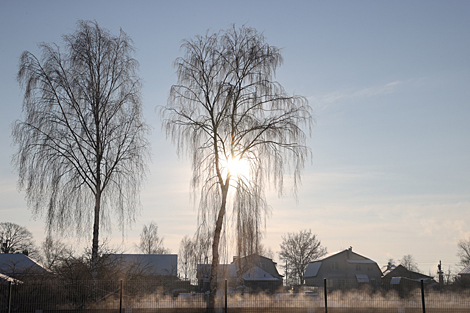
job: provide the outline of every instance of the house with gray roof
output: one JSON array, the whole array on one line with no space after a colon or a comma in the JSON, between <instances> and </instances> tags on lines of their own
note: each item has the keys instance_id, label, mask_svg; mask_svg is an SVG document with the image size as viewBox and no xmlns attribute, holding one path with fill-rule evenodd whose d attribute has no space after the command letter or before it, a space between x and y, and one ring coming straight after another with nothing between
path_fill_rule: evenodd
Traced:
<instances>
[{"instance_id":1,"label":"house with gray roof","mask_svg":"<svg viewBox=\"0 0 470 313\"><path fill-rule=\"evenodd\" d=\"M50 273L50 271L45 268L37 262L28 256L19 252L14 254L0 254L0 273L10 277L14 277L14 278L26 275L33 275Z\"/></svg>"},{"instance_id":2,"label":"house with gray roof","mask_svg":"<svg viewBox=\"0 0 470 313\"><path fill-rule=\"evenodd\" d=\"M105 258L107 263L113 263L117 266L124 272L131 272L137 274L152 276L166 276L177 277L177 254L106 254L102 256Z\"/></svg>"},{"instance_id":3,"label":"house with gray roof","mask_svg":"<svg viewBox=\"0 0 470 313\"><path fill-rule=\"evenodd\" d=\"M382 273L376 262L353 251L351 247L339 252L327 255L320 259L315 260L309 263L304 274L305 285L309 286L324 287L324 279L327 279L327 285L329 289L350 288L357 287L362 284L368 284L376 287L380 284Z\"/></svg>"},{"instance_id":4,"label":"house with gray roof","mask_svg":"<svg viewBox=\"0 0 470 313\"><path fill-rule=\"evenodd\" d=\"M468 265L457 274L462 278L460 279L464 279L470 281L470 264Z\"/></svg>"},{"instance_id":5,"label":"house with gray roof","mask_svg":"<svg viewBox=\"0 0 470 313\"><path fill-rule=\"evenodd\" d=\"M253 254L248 256L239 258L234 256L232 264L220 264L218 268L218 280L219 284L226 280L227 280L231 288L237 288L244 287L243 289L254 291L264 291L273 292L283 285L283 277L277 270L276 263L271 259L255 254ZM210 264L199 264L197 268L197 277L200 290L204 291L209 290L209 282L211 266Z\"/></svg>"}]
</instances>

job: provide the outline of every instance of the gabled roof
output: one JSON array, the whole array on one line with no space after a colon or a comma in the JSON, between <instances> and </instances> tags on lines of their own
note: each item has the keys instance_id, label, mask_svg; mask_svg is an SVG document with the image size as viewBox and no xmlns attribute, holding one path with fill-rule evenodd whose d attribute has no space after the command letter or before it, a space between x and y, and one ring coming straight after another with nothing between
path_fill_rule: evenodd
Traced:
<instances>
[{"instance_id":1,"label":"gabled roof","mask_svg":"<svg viewBox=\"0 0 470 313\"><path fill-rule=\"evenodd\" d=\"M230 264L236 264L237 268L241 263L242 267L238 270L242 272L238 274L242 274L255 267L259 267L263 262L266 266L263 270L273 277L277 277L277 280L284 276L280 274L277 269L276 264L272 259L256 254L252 254L239 259L234 256L234 261Z\"/></svg>"},{"instance_id":2,"label":"gabled roof","mask_svg":"<svg viewBox=\"0 0 470 313\"><path fill-rule=\"evenodd\" d=\"M255 281L279 281L279 278L274 277L270 274L257 266L256 266L243 273L242 278L246 281L250 281L248 280Z\"/></svg>"},{"instance_id":3,"label":"gabled roof","mask_svg":"<svg viewBox=\"0 0 470 313\"><path fill-rule=\"evenodd\" d=\"M470 275L470 264L467 266L458 273L458 275Z\"/></svg>"},{"instance_id":4,"label":"gabled roof","mask_svg":"<svg viewBox=\"0 0 470 313\"><path fill-rule=\"evenodd\" d=\"M320 261L315 261L317 262L313 262L309 263L304 274L304 277L312 277L317 276L319 270L322 264L322 262Z\"/></svg>"},{"instance_id":5,"label":"gabled roof","mask_svg":"<svg viewBox=\"0 0 470 313\"><path fill-rule=\"evenodd\" d=\"M133 266L137 266L142 272L146 274L157 275L177 275L177 254L107 254L102 256L109 258L109 260L118 262L123 268L127 268Z\"/></svg>"},{"instance_id":6,"label":"gabled roof","mask_svg":"<svg viewBox=\"0 0 470 313\"><path fill-rule=\"evenodd\" d=\"M428 279L432 279L432 277L418 272L411 271L405 268L403 265L399 264L398 266L392 267L391 268L391 269L384 272L383 273L383 278L385 278L387 276L391 276L395 275L396 277L400 277L403 275L397 276L397 272L398 273L404 273L402 272L408 273L404 275L414 275L415 277L419 277Z\"/></svg>"},{"instance_id":7,"label":"gabled roof","mask_svg":"<svg viewBox=\"0 0 470 313\"><path fill-rule=\"evenodd\" d=\"M351 253L357 257L359 257L363 259L364 260L358 259L354 259L348 258L348 261L357 263L361 263L360 261L366 260L368 261L372 261L372 263L376 263L368 258L361 255L351 250L353 249L351 248L347 249L346 249L332 253L327 254L320 258L312 261L311 263L316 262L323 261L339 254L343 253L347 253L347 252Z\"/></svg>"},{"instance_id":8,"label":"gabled roof","mask_svg":"<svg viewBox=\"0 0 470 313\"><path fill-rule=\"evenodd\" d=\"M45 273L50 271L43 267L37 262L24 254L17 253L13 254L0 254L0 273L10 276L12 275L33 274L40 274Z\"/></svg>"}]
</instances>

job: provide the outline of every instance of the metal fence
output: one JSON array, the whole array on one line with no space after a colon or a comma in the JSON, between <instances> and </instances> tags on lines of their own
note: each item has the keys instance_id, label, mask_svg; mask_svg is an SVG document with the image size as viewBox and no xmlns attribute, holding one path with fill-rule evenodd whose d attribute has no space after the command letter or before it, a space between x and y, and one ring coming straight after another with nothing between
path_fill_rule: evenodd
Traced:
<instances>
[{"instance_id":1,"label":"metal fence","mask_svg":"<svg viewBox=\"0 0 470 313\"><path fill-rule=\"evenodd\" d=\"M54 280L44 281L26 282L16 285L0 285L0 312L58 313L62 312L89 313L94 312L125 313L176 312L194 313L205 312L207 304L207 294L191 291L190 283L178 282L164 282L156 280L124 281L77 281L70 283ZM224 290L223 285L217 297L218 312L244 313L285 312L301 313L336 312L415 313L428 312L451 313L470 312L470 290L450 291L436 290L432 288L419 288L409 289L405 294L396 288L373 288L362 286L358 288L336 289L319 287L309 288L302 288L296 293L284 291L271 294L260 292L244 293L238 292L236 288Z\"/></svg>"}]
</instances>

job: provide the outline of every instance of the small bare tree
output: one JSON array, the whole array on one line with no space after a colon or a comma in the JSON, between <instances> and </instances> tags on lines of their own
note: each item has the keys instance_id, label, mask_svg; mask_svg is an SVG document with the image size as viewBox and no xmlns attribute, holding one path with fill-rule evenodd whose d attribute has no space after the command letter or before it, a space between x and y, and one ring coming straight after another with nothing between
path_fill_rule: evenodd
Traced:
<instances>
[{"instance_id":1,"label":"small bare tree","mask_svg":"<svg viewBox=\"0 0 470 313\"><path fill-rule=\"evenodd\" d=\"M1 253L24 253L34 258L39 256L37 248L34 242L32 233L24 227L14 223L8 222L0 222L0 247Z\"/></svg>"},{"instance_id":2,"label":"small bare tree","mask_svg":"<svg viewBox=\"0 0 470 313\"><path fill-rule=\"evenodd\" d=\"M140 238L140 243L138 247L141 252L145 254L169 254L171 251L163 246L164 237L158 237L158 227L156 223L152 221L148 226L144 224Z\"/></svg>"},{"instance_id":3,"label":"small bare tree","mask_svg":"<svg viewBox=\"0 0 470 313\"><path fill-rule=\"evenodd\" d=\"M178 255L179 259L179 267L180 267L179 271L185 280L191 280L195 278L196 274L196 268L197 264L194 263L195 257L196 247L194 242L192 241L190 237L186 235L181 241Z\"/></svg>"},{"instance_id":4,"label":"small bare tree","mask_svg":"<svg viewBox=\"0 0 470 313\"><path fill-rule=\"evenodd\" d=\"M413 256L414 255L409 254L408 255L404 255L402 259L399 261L401 265L407 269L407 270L415 272L419 272L419 270L418 265Z\"/></svg>"},{"instance_id":5,"label":"small bare tree","mask_svg":"<svg viewBox=\"0 0 470 313\"><path fill-rule=\"evenodd\" d=\"M76 31L72 34L64 36L65 47L62 51L57 45L43 43L39 45L42 52L41 60L26 50L21 56L18 75L18 80L25 90L23 109L26 119L15 123L12 134L18 150L13 160L19 173L19 187L26 190L26 198L34 214L45 213L48 229L70 234L70 228L75 228L78 234L84 234L92 225L92 264L97 261L100 226L109 225L110 209L118 214L120 227L134 220L140 187L146 171L145 159L148 154L147 126L143 121L140 91L141 84L137 74L138 63L132 56L134 52L132 41L123 31L116 37L95 22L79 21Z\"/></svg>"},{"instance_id":6,"label":"small bare tree","mask_svg":"<svg viewBox=\"0 0 470 313\"><path fill-rule=\"evenodd\" d=\"M45 239L42 244L42 263L47 269L52 270L59 266L64 259L73 254L72 248L63 243L61 240L53 238L52 235L49 234Z\"/></svg>"},{"instance_id":7,"label":"small bare tree","mask_svg":"<svg viewBox=\"0 0 470 313\"><path fill-rule=\"evenodd\" d=\"M290 280L300 284L303 284L303 276L307 267L310 262L323 256L327 253L327 249L321 246L321 241L317 238L315 234L312 234L311 230L302 230L298 233L288 233L282 237L283 241L280 245L281 250L279 256L283 266L286 267L286 272L289 277L294 278Z\"/></svg>"},{"instance_id":8,"label":"small bare tree","mask_svg":"<svg viewBox=\"0 0 470 313\"><path fill-rule=\"evenodd\" d=\"M470 238L466 239L463 239L458 242L458 251L457 255L460 259L460 261L459 265L463 267L470 265Z\"/></svg>"},{"instance_id":9,"label":"small bare tree","mask_svg":"<svg viewBox=\"0 0 470 313\"><path fill-rule=\"evenodd\" d=\"M247 219L238 219L239 214L251 217L248 221L258 220L268 208L264 195L265 189L271 182L281 196L284 191L284 175L289 168L293 170L293 190L295 191L306 159L309 155L309 149L305 146L306 136L301 126L312 126L311 108L304 97L287 94L279 83L274 80L276 70L283 60L279 49L266 43L264 36L253 28L233 26L227 30L184 41L182 45L185 55L175 60L178 82L171 89L167 105L162 111L164 128L177 147L178 154L186 153L191 157L193 174L191 185L195 193L199 193L199 222L213 230L209 310L214 309L219 259L219 248L224 222L230 220L234 223L247 221ZM244 228L239 224L238 229Z\"/></svg>"}]
</instances>

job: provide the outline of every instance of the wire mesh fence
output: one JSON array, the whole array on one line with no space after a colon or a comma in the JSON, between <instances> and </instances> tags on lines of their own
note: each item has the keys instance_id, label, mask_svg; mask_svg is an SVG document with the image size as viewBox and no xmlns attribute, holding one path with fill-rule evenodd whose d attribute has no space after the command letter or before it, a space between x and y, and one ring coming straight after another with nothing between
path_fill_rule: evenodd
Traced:
<instances>
[{"instance_id":1,"label":"wire mesh fence","mask_svg":"<svg viewBox=\"0 0 470 313\"><path fill-rule=\"evenodd\" d=\"M33 313L86 312L135 313L168 312L175 313L179 312L192 313L205 312L207 307L207 293L197 292L195 286L190 286L189 282L174 282L154 280L118 281L82 281L66 282L54 280L27 282L15 285L0 285L0 312L29 312ZM382 286L376 289L366 285L353 288L329 288L327 283L327 288L319 287L300 288L297 292L290 292L286 288L275 293L251 292L238 293L236 288L228 288L226 297L223 286L217 296L217 311L222 312L245 313L283 312L302 313L334 312L417 313L425 312L453 313L470 312L470 290L444 291L428 287L423 289L404 286L389 288Z\"/></svg>"}]
</instances>

